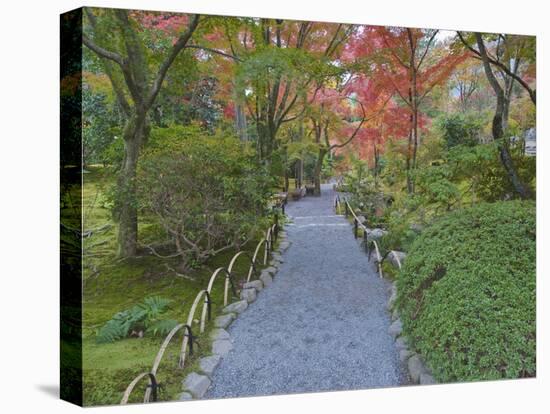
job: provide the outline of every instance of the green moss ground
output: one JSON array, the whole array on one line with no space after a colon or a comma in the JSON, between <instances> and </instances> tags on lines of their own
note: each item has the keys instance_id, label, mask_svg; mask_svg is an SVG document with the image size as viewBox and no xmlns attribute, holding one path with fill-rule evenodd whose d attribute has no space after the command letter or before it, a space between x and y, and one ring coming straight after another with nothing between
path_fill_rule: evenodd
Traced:
<instances>
[{"instance_id":1,"label":"green moss ground","mask_svg":"<svg viewBox=\"0 0 550 414\"><path fill-rule=\"evenodd\" d=\"M172 300L171 306L164 316L182 323L186 321L188 312L198 292L206 287L212 272L218 267L227 266L235 251L229 251L214 258L186 278L178 275L173 271L178 262L149 255L122 261L116 259L116 227L111 219L108 199L104 196L110 182L101 168L89 168L90 172L84 175L83 200L84 229L97 229L110 222L110 227L87 238L84 243L85 255L83 262L84 285L83 306L83 349L84 405L118 404L127 385L138 374L151 369L154 359L164 338L160 337L129 338L109 344L97 344L95 340L96 331L117 312L135 305L147 297L156 295ZM211 352L207 334L211 326L207 325L207 331L198 338L199 345L192 356L187 358L185 370L178 370L177 365L182 338L181 334L173 339L158 370L158 380L163 385L158 399L165 401L176 399L181 391L181 381L200 357ZM219 277L213 289L213 318L219 312L223 302L223 278ZM237 260L235 270L238 279L246 277L248 270L247 260ZM143 380L135 390L129 402L140 402L147 381ZM140 223L140 237L146 238L148 232L157 231L150 226ZM248 250L254 249L256 242L248 244ZM64 208L71 208L68 200ZM196 312L196 319L200 318L200 312Z\"/></svg>"}]
</instances>

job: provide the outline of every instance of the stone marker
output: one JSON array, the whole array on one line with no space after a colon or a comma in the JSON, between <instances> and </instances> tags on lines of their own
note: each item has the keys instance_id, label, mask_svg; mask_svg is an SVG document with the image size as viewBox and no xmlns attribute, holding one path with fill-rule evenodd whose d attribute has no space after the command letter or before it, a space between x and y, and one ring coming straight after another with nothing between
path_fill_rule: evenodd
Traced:
<instances>
[{"instance_id":1,"label":"stone marker","mask_svg":"<svg viewBox=\"0 0 550 414\"><path fill-rule=\"evenodd\" d=\"M233 347L233 346L230 340L226 339L222 340L217 340L212 343L212 350L213 354L218 355L222 357L226 355Z\"/></svg>"},{"instance_id":2,"label":"stone marker","mask_svg":"<svg viewBox=\"0 0 550 414\"><path fill-rule=\"evenodd\" d=\"M251 303L255 301L256 297L256 289L252 288L247 288L249 289L244 289L242 290L240 295L241 299L245 300L249 303Z\"/></svg>"},{"instance_id":3,"label":"stone marker","mask_svg":"<svg viewBox=\"0 0 550 414\"><path fill-rule=\"evenodd\" d=\"M235 313L239 314L246 310L248 306L248 304L246 300L242 300L230 304L224 308L223 308L222 312L225 313Z\"/></svg>"},{"instance_id":4,"label":"stone marker","mask_svg":"<svg viewBox=\"0 0 550 414\"><path fill-rule=\"evenodd\" d=\"M235 314L233 313L228 313L217 317L214 321L214 326L217 328L227 328L235 318Z\"/></svg>"},{"instance_id":5,"label":"stone marker","mask_svg":"<svg viewBox=\"0 0 550 414\"><path fill-rule=\"evenodd\" d=\"M218 365L221 359L219 355L211 355L213 356L204 357L199 360L199 367L202 372L208 376L211 377L215 369Z\"/></svg>"},{"instance_id":6,"label":"stone marker","mask_svg":"<svg viewBox=\"0 0 550 414\"><path fill-rule=\"evenodd\" d=\"M243 289L253 288L257 290L258 292L262 290L263 288L263 284L261 280L256 280L245 283L243 286Z\"/></svg>"},{"instance_id":7,"label":"stone marker","mask_svg":"<svg viewBox=\"0 0 550 414\"><path fill-rule=\"evenodd\" d=\"M206 392L212 381L206 376L193 372L187 376L183 382L183 386L185 390L189 392L194 398L202 398Z\"/></svg>"}]
</instances>

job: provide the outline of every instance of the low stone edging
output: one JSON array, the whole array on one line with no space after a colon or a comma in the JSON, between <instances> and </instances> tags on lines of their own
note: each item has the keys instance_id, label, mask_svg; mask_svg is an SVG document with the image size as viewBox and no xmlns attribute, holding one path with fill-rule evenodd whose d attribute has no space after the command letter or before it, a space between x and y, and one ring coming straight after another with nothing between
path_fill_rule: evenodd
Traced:
<instances>
[{"instance_id":1,"label":"low stone edging","mask_svg":"<svg viewBox=\"0 0 550 414\"><path fill-rule=\"evenodd\" d=\"M392 312L391 317L392 322L387 332L394 338L396 347L399 352L400 361L407 366L408 373L411 380L414 384L427 385L437 383L431 372L422 359L420 355L408 348L408 339L403 333L403 326L397 310L395 306L395 302L397 297L397 290L396 283L394 281L390 287L391 293L387 305L388 312Z\"/></svg>"},{"instance_id":2,"label":"low stone edging","mask_svg":"<svg viewBox=\"0 0 550 414\"><path fill-rule=\"evenodd\" d=\"M245 283L241 291L240 300L232 303L223 308L222 315L218 316L214 321L214 325L215 329L212 330L209 338L212 342L212 355L206 356L201 358L198 363L198 372L192 372L188 374L182 382L183 391L180 395L180 400L186 400L199 399L203 397L212 383L212 376L221 361L233 347L230 335L226 330L237 317L248 308L249 304L255 301L259 292L268 287L273 283L273 279L283 261L282 255L290 246L290 242L286 240L286 232L282 231L278 235L279 242L278 250L273 252L271 260L268 267L262 270L259 279Z\"/></svg>"}]
</instances>

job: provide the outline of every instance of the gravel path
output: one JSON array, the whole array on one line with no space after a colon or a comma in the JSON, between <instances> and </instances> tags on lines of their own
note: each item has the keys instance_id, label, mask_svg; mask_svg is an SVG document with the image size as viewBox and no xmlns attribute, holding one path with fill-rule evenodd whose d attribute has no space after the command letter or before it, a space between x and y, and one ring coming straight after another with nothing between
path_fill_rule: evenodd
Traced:
<instances>
[{"instance_id":1,"label":"gravel path","mask_svg":"<svg viewBox=\"0 0 550 414\"><path fill-rule=\"evenodd\" d=\"M293 222L285 227L291 246L283 256L284 260L271 286L260 293L257 299L228 329L235 347L222 361L213 376L213 383L205 398L282 394L304 392L360 389L401 385L406 383L407 379L392 338L387 332L391 320L384 308L389 296L389 283L378 277L372 264L353 236L351 226L343 217L335 215L333 205L334 193L329 185L324 185L322 198L307 197L298 202L288 203L287 213Z\"/></svg>"}]
</instances>

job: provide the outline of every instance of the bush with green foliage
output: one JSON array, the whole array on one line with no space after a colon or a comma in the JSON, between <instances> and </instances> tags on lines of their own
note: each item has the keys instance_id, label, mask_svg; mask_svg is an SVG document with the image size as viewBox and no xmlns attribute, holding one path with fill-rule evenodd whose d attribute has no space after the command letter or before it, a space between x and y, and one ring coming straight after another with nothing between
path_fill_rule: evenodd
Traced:
<instances>
[{"instance_id":1,"label":"bush with green foliage","mask_svg":"<svg viewBox=\"0 0 550 414\"><path fill-rule=\"evenodd\" d=\"M137 183L139 202L142 210L153 215L165 231L166 240L158 240L165 245L167 241L174 249L168 254L181 257L181 270L186 271L201 264L210 257L232 248L239 248L266 227L267 206L274 183L266 168L257 164L252 148L234 137L219 134L212 136L197 127L184 127L175 126L168 128L153 128L148 148L143 153L138 172Z\"/></svg>"},{"instance_id":2,"label":"bush with green foliage","mask_svg":"<svg viewBox=\"0 0 550 414\"><path fill-rule=\"evenodd\" d=\"M174 328L177 324L176 320L162 319L159 317L167 310L170 300L162 298L158 296L147 297L143 302L136 305L129 309L117 313L106 324L101 327L97 333L96 339L98 343L110 343L127 337L133 332L137 333L141 332L155 336L158 335L165 335Z\"/></svg>"},{"instance_id":3,"label":"bush with green foliage","mask_svg":"<svg viewBox=\"0 0 550 414\"><path fill-rule=\"evenodd\" d=\"M439 129L446 144L447 148L451 148L457 145L462 145L473 146L477 144L483 127L483 121L479 116L471 114L453 113L455 114L446 114L439 118L436 124Z\"/></svg>"},{"instance_id":4,"label":"bush with green foliage","mask_svg":"<svg viewBox=\"0 0 550 414\"><path fill-rule=\"evenodd\" d=\"M490 380L505 378L531 377L535 375L536 337L536 273L536 223L534 202L508 201L489 204L484 203L474 207L448 213L422 232L412 245L405 264L397 282L398 296L396 304L400 312L405 332L409 339L411 347L421 355L440 382L457 381Z\"/></svg>"}]
</instances>

